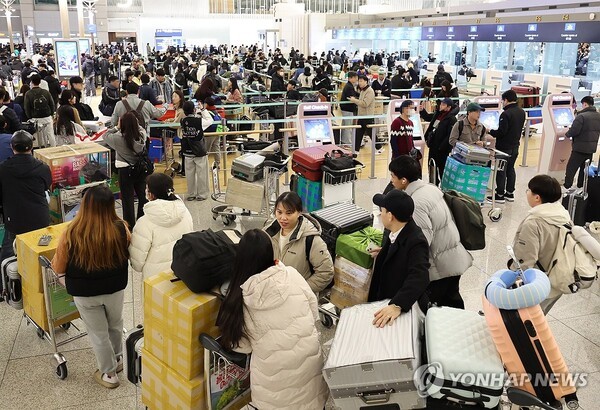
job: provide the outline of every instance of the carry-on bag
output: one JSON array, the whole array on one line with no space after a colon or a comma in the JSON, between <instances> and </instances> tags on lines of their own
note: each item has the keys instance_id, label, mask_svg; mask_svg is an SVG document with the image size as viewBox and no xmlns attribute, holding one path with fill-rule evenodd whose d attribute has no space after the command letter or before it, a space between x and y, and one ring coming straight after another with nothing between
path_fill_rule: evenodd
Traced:
<instances>
[{"instance_id":1,"label":"carry-on bag","mask_svg":"<svg viewBox=\"0 0 600 410\"><path fill-rule=\"evenodd\" d=\"M262 179L263 177L263 172L265 157L256 153L247 153L237 158L232 162L231 171L233 176L246 181L251 182Z\"/></svg>"},{"instance_id":2,"label":"carry-on bag","mask_svg":"<svg viewBox=\"0 0 600 410\"><path fill-rule=\"evenodd\" d=\"M590 160L587 160L585 166L584 171L584 183L582 188L576 188L565 195L562 200L563 206L567 209L574 224L580 226L585 226L586 222L586 213L589 206L588 204L589 200L588 189L589 174L588 176ZM596 206L600 206L600 204L596 204Z\"/></svg>"},{"instance_id":3,"label":"carry-on bag","mask_svg":"<svg viewBox=\"0 0 600 410\"><path fill-rule=\"evenodd\" d=\"M388 304L389 300L353 306L342 310L331 349L323 370L323 375L329 387L336 409L344 410L383 409L421 409L425 407L425 399L420 396L413 380L414 373L421 364L422 313L416 303L409 312L404 312L389 326L377 328L372 324L374 313Z\"/></svg>"},{"instance_id":4,"label":"carry-on bag","mask_svg":"<svg viewBox=\"0 0 600 410\"><path fill-rule=\"evenodd\" d=\"M564 398L569 408L577 408L569 406L569 402L577 402L576 389L566 364L540 305L514 310L506 310L495 307L483 296L483 308L487 324L497 349L508 373L517 377L512 379L513 386L530 393L546 403L553 404Z\"/></svg>"},{"instance_id":5,"label":"carry-on bag","mask_svg":"<svg viewBox=\"0 0 600 410\"><path fill-rule=\"evenodd\" d=\"M485 319L476 312L448 307L433 307L428 310L425 322L425 334L429 375L434 382L426 384L428 395L433 398L441 401L456 402L467 405L476 405L485 408L497 408L504 385L504 368L501 360L487 326Z\"/></svg>"},{"instance_id":6,"label":"carry-on bag","mask_svg":"<svg viewBox=\"0 0 600 410\"><path fill-rule=\"evenodd\" d=\"M520 86L513 86L510 88L519 95L523 95L523 97L518 98L518 105L522 108L530 108L535 107L540 105L540 87Z\"/></svg>"},{"instance_id":7,"label":"carry-on bag","mask_svg":"<svg viewBox=\"0 0 600 410\"><path fill-rule=\"evenodd\" d=\"M335 258L335 250L337 238L342 234L355 232L368 226L372 226L373 222L373 217L372 213L351 203L338 203L310 213L318 221L321 226L322 233L321 235L325 242L333 258Z\"/></svg>"},{"instance_id":8,"label":"carry-on bag","mask_svg":"<svg viewBox=\"0 0 600 410\"><path fill-rule=\"evenodd\" d=\"M136 385L141 381L142 361L141 351L144 345L144 329L142 325L138 325L137 327L127 332L125 336L125 359L127 374L127 379L132 383Z\"/></svg>"},{"instance_id":9,"label":"carry-on bag","mask_svg":"<svg viewBox=\"0 0 600 410\"><path fill-rule=\"evenodd\" d=\"M306 178L312 181L322 181L323 175L322 166L325 160L325 154L331 154L332 151L340 150L346 155L352 155L349 151L344 150L336 145L331 144L298 149L294 152L292 159L292 167L293 171Z\"/></svg>"},{"instance_id":10,"label":"carry-on bag","mask_svg":"<svg viewBox=\"0 0 600 410\"><path fill-rule=\"evenodd\" d=\"M600 175L597 167L593 167L593 169L588 171L588 198L586 210L586 222L600 221Z\"/></svg>"},{"instance_id":11,"label":"carry-on bag","mask_svg":"<svg viewBox=\"0 0 600 410\"><path fill-rule=\"evenodd\" d=\"M368 250L370 245L381 246L383 241L383 232L370 226L355 232L341 235L337 238L336 245L336 257L343 257L352 262L362 267L369 269L373 266L374 261Z\"/></svg>"},{"instance_id":12,"label":"carry-on bag","mask_svg":"<svg viewBox=\"0 0 600 410\"><path fill-rule=\"evenodd\" d=\"M1 275L2 295L9 305L15 309L19 310L24 308L23 307L22 288L21 279L18 269L17 258L13 256L2 261L1 270Z\"/></svg>"}]
</instances>

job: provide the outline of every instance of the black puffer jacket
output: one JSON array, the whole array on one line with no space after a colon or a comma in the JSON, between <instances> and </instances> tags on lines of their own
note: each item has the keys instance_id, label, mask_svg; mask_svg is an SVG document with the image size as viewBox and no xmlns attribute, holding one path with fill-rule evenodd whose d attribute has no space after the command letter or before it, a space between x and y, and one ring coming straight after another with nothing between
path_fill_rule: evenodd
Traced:
<instances>
[{"instance_id":1,"label":"black puffer jacket","mask_svg":"<svg viewBox=\"0 0 600 410\"><path fill-rule=\"evenodd\" d=\"M496 149L501 150L499 151L511 150L519 147L526 116L525 112L516 102L505 107L499 119L499 126L497 130L490 130L489 134L496 138Z\"/></svg>"},{"instance_id":2,"label":"black puffer jacket","mask_svg":"<svg viewBox=\"0 0 600 410\"><path fill-rule=\"evenodd\" d=\"M594 106L581 110L575 118L569 130L567 131L566 136L572 139L572 150L580 153L593 154L596 152L600 134L600 114Z\"/></svg>"}]
</instances>

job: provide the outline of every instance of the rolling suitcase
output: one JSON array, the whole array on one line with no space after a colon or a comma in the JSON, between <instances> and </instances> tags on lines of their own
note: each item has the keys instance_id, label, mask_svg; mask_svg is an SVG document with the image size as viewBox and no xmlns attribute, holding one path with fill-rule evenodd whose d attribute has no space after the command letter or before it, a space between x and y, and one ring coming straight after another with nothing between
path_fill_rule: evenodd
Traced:
<instances>
[{"instance_id":1,"label":"rolling suitcase","mask_svg":"<svg viewBox=\"0 0 600 410\"><path fill-rule=\"evenodd\" d=\"M585 226L586 222L586 213L589 206L588 183L589 160L587 160L584 172L585 173L584 180L583 188L577 188L565 195L562 200L563 206L567 209L574 224L580 226Z\"/></svg>"},{"instance_id":2,"label":"rolling suitcase","mask_svg":"<svg viewBox=\"0 0 600 410\"><path fill-rule=\"evenodd\" d=\"M585 217L587 222L600 221L600 176L597 169L589 176L588 185L588 198Z\"/></svg>"},{"instance_id":3,"label":"rolling suitcase","mask_svg":"<svg viewBox=\"0 0 600 410\"><path fill-rule=\"evenodd\" d=\"M523 95L527 97L522 97L518 99L518 103L521 108L530 108L535 107L540 105L540 96L539 98L540 91L540 87L518 86L513 86L510 88L519 95Z\"/></svg>"},{"instance_id":4,"label":"rolling suitcase","mask_svg":"<svg viewBox=\"0 0 600 410\"><path fill-rule=\"evenodd\" d=\"M430 397L438 400L438 407L442 406L444 402L452 402L464 404L466 409L473 405L489 409L498 407L504 384L504 368L496 347L487 327L485 319L476 312L446 307L428 309L425 324L427 358L431 368L436 368L435 374L431 374L435 379L435 383L428 384L427 391Z\"/></svg>"},{"instance_id":5,"label":"rolling suitcase","mask_svg":"<svg viewBox=\"0 0 600 410\"><path fill-rule=\"evenodd\" d=\"M367 304L358 305L342 310L331 349L323 370L323 374L331 393L336 410L364 410L421 409L425 407L425 399L420 396L413 380L414 373L421 364L420 356L422 328L422 314L416 303L409 312L403 312L391 325L380 329L373 326L372 322L374 313L388 304L388 300Z\"/></svg>"},{"instance_id":6,"label":"rolling suitcase","mask_svg":"<svg viewBox=\"0 0 600 410\"><path fill-rule=\"evenodd\" d=\"M461 162L468 165L472 165L485 166L490 162L490 152L486 149L475 145L469 144L462 142L457 142L453 150L453 157L457 159Z\"/></svg>"},{"instance_id":7,"label":"rolling suitcase","mask_svg":"<svg viewBox=\"0 0 600 410\"><path fill-rule=\"evenodd\" d=\"M373 217L372 213L352 203L341 203L332 205L317 211L312 212L311 215L320 223L322 232L321 236L326 243L329 250L333 258L335 258L335 253L336 241L340 234L351 233L372 225L373 223Z\"/></svg>"},{"instance_id":8,"label":"rolling suitcase","mask_svg":"<svg viewBox=\"0 0 600 410\"><path fill-rule=\"evenodd\" d=\"M127 379L132 383L136 385L141 381L142 362L141 351L144 344L144 329L142 325L138 325L135 329L130 330L125 336L125 343L126 347L125 356L125 362L127 365Z\"/></svg>"},{"instance_id":9,"label":"rolling suitcase","mask_svg":"<svg viewBox=\"0 0 600 410\"><path fill-rule=\"evenodd\" d=\"M529 392L547 404L552 404L564 398L568 408L578 408L570 405L578 401L576 394L576 388L573 384L566 364L546 319L539 305L517 310L504 310L496 308L483 296L483 307L485 318L493 340L509 375L513 375L511 384L516 388Z\"/></svg>"},{"instance_id":10,"label":"rolling suitcase","mask_svg":"<svg viewBox=\"0 0 600 410\"><path fill-rule=\"evenodd\" d=\"M1 269L1 275L2 295L8 304L15 309L19 310L23 308L21 277L17 269L17 258L13 256L6 259L2 262Z\"/></svg>"},{"instance_id":11,"label":"rolling suitcase","mask_svg":"<svg viewBox=\"0 0 600 410\"><path fill-rule=\"evenodd\" d=\"M293 171L309 180L317 182L322 180L323 176L322 166L324 162L326 153L330 153L334 150L343 150L346 154L351 155L349 151L344 150L336 145L330 144L331 145L326 145L297 149L294 153L292 159L292 169Z\"/></svg>"},{"instance_id":12,"label":"rolling suitcase","mask_svg":"<svg viewBox=\"0 0 600 410\"><path fill-rule=\"evenodd\" d=\"M246 181L251 182L262 179L263 177L263 170L265 158L264 156L254 153L248 153L237 158L232 162L231 171L233 176Z\"/></svg>"}]
</instances>

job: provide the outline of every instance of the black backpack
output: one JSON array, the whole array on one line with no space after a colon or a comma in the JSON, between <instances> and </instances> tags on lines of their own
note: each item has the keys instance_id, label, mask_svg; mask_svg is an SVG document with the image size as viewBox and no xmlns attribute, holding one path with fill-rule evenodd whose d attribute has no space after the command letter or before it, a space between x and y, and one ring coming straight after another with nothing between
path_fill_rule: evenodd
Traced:
<instances>
[{"instance_id":1,"label":"black backpack","mask_svg":"<svg viewBox=\"0 0 600 410\"><path fill-rule=\"evenodd\" d=\"M32 114L33 118L43 118L51 116L52 114L48 100L44 94L40 94L34 98L33 103L33 110Z\"/></svg>"},{"instance_id":2,"label":"black backpack","mask_svg":"<svg viewBox=\"0 0 600 410\"><path fill-rule=\"evenodd\" d=\"M177 241L173 249L173 257L171 268L176 276L182 280L190 290L196 293L207 292L231 279L233 266L237 250L237 244L242 235L238 230L224 230L215 232L209 229L183 235L181 239Z\"/></svg>"},{"instance_id":3,"label":"black backpack","mask_svg":"<svg viewBox=\"0 0 600 410\"><path fill-rule=\"evenodd\" d=\"M127 100L123 98L122 102L126 109L126 112L133 112L137 119L139 124L142 128L146 129L147 126L146 122L142 113L143 107L146 101L142 99L134 111L131 106Z\"/></svg>"},{"instance_id":4,"label":"black backpack","mask_svg":"<svg viewBox=\"0 0 600 410\"><path fill-rule=\"evenodd\" d=\"M485 239L485 229L486 227L480 204L473 198L465 194L452 190L444 192L444 199L449 208L460 235L460 241L467 250L479 250L484 249L486 244Z\"/></svg>"}]
</instances>

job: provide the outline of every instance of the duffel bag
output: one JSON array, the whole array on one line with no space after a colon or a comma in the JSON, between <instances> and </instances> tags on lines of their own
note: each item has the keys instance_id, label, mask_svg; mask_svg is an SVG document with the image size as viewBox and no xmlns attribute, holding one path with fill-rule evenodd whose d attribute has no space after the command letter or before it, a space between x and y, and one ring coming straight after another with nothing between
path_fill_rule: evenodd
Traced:
<instances>
[{"instance_id":1,"label":"duffel bag","mask_svg":"<svg viewBox=\"0 0 600 410\"><path fill-rule=\"evenodd\" d=\"M171 267L175 275L185 283L189 289L195 293L207 292L231 279L233 264L235 259L237 246L242 235L236 230L224 230L215 232L209 229L183 235L181 239L177 241L173 249L173 259Z\"/></svg>"}]
</instances>

